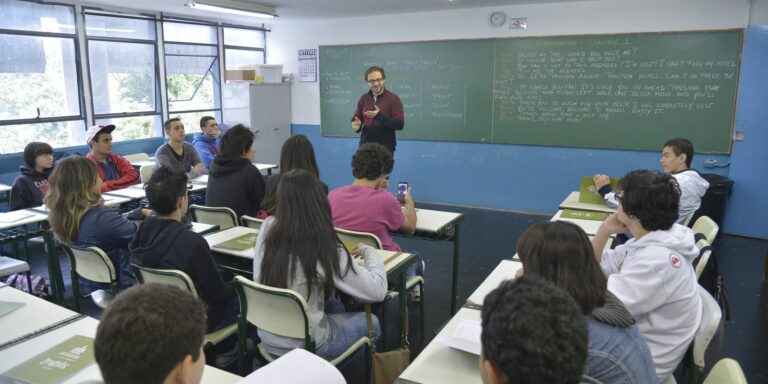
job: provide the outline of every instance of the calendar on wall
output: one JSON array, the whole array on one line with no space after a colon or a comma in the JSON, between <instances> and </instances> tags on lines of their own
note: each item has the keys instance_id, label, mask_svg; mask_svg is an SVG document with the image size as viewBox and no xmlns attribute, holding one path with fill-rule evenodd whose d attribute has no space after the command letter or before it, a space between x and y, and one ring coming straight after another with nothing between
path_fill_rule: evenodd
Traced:
<instances>
[{"instance_id":1,"label":"calendar on wall","mask_svg":"<svg viewBox=\"0 0 768 384\"><path fill-rule=\"evenodd\" d=\"M299 73L298 77L300 82L317 82L317 49L298 49Z\"/></svg>"}]
</instances>

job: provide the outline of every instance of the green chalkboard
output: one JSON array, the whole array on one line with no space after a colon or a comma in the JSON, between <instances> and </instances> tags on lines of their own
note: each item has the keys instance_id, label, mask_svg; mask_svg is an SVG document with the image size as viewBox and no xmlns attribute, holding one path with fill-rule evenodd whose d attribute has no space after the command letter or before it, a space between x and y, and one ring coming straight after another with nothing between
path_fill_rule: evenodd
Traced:
<instances>
[{"instance_id":1,"label":"green chalkboard","mask_svg":"<svg viewBox=\"0 0 768 384\"><path fill-rule=\"evenodd\" d=\"M405 108L405 128L397 137L403 139L482 142L558 146L656 150L670 137L686 137L692 140L697 152L730 153L742 36L742 30L716 31L439 41L320 47L320 77L321 133L327 136L356 136L350 126L350 119L360 95L368 90L362 74L371 65L381 65L387 72L387 88L400 96Z\"/></svg>"}]
</instances>

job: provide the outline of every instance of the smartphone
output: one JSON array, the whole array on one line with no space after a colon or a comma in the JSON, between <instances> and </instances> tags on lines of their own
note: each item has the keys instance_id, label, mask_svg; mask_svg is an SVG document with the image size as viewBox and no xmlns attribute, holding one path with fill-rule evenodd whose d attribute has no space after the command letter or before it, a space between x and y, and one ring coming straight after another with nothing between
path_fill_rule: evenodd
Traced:
<instances>
[{"instance_id":1,"label":"smartphone","mask_svg":"<svg viewBox=\"0 0 768 384\"><path fill-rule=\"evenodd\" d=\"M402 181L398 183L398 185L396 197L400 204L404 204L405 202L405 197L408 190L409 186L408 182L404 182Z\"/></svg>"}]
</instances>

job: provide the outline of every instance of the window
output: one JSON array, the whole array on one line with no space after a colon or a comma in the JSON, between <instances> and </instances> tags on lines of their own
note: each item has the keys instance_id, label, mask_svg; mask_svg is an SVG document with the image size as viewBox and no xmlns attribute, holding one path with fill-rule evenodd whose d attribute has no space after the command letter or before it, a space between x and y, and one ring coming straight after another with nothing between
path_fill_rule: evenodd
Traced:
<instances>
[{"instance_id":1,"label":"window","mask_svg":"<svg viewBox=\"0 0 768 384\"><path fill-rule=\"evenodd\" d=\"M0 34L0 83L7 92L0 93L0 153L21 152L29 141L45 141L56 147L79 145L84 135L84 115L81 107L80 80L78 66L78 54L76 45L74 7L63 5L43 4L13 0L0 0Z\"/></svg>"},{"instance_id":2,"label":"window","mask_svg":"<svg viewBox=\"0 0 768 384\"><path fill-rule=\"evenodd\" d=\"M228 27L223 27L224 45L225 69L230 70L252 65L265 63L265 31Z\"/></svg>"},{"instance_id":3,"label":"window","mask_svg":"<svg viewBox=\"0 0 768 384\"><path fill-rule=\"evenodd\" d=\"M129 140L161 136L162 128L158 122L161 118L158 96L158 90L155 23L154 19L126 18L114 15L85 13L85 18L90 80L94 118L98 123L109 122L118 126L113 135L115 141Z\"/></svg>"},{"instance_id":4,"label":"window","mask_svg":"<svg viewBox=\"0 0 768 384\"><path fill-rule=\"evenodd\" d=\"M219 122L221 113L221 80L219 64L217 27L214 26L165 21L163 26L165 58L166 86L169 116L180 116L188 133L199 132L199 118L208 115L216 116Z\"/></svg>"}]
</instances>

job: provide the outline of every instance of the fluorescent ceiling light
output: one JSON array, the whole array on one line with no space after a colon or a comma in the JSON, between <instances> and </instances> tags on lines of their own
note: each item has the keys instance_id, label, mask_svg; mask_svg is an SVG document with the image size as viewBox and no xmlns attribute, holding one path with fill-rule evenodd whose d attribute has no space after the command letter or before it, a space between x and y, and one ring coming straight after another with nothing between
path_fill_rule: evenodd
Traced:
<instances>
[{"instance_id":1,"label":"fluorescent ceiling light","mask_svg":"<svg viewBox=\"0 0 768 384\"><path fill-rule=\"evenodd\" d=\"M270 19L278 16L275 8L252 4L228 2L224 5L212 4L195 1L190 1L184 4L186 6L195 9L207 11L225 13L237 15L264 18ZM231 4L238 4L236 5L229 5Z\"/></svg>"}]
</instances>

